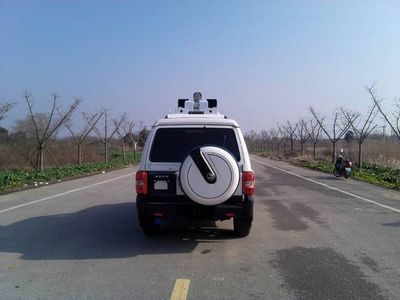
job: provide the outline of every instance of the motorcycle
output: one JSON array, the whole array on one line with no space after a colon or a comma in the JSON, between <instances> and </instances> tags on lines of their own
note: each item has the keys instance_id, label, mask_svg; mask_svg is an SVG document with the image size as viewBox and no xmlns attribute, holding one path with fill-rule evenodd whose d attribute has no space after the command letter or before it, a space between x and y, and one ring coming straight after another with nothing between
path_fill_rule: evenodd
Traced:
<instances>
[{"instance_id":1,"label":"motorcycle","mask_svg":"<svg viewBox=\"0 0 400 300\"><path fill-rule=\"evenodd\" d=\"M346 159L342 161L343 162L337 161L335 164L334 171L333 169L333 174L337 177L343 176L346 178L350 177L352 173L352 163L350 160Z\"/></svg>"}]
</instances>

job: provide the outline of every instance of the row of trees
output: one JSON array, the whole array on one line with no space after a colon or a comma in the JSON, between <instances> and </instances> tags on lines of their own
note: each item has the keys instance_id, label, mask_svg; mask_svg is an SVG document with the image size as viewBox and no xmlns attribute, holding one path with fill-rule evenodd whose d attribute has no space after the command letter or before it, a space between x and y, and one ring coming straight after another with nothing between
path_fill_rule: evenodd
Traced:
<instances>
[{"instance_id":1,"label":"row of trees","mask_svg":"<svg viewBox=\"0 0 400 300\"><path fill-rule=\"evenodd\" d=\"M348 110L342 107L335 109L330 119L318 113L313 107L309 107L310 117L301 119L296 123L289 121L283 124L278 124L276 128L264 130L259 133L252 131L246 134L246 140L251 148L265 148L269 149L273 152L276 150L279 156L283 145L283 151L285 156L294 153L294 146L297 142L300 146L300 153L304 155L304 147L307 143L311 143L313 147L313 157L316 158L316 145L322 138L326 138L331 143L331 158L333 163L335 159L337 143L343 138L347 141L354 140L358 143L358 163L360 168L362 168L362 147L367 138L376 130L377 126L375 120L379 114L389 125L394 135L400 140L400 101L395 98L395 108L390 114L384 111L382 105L383 99L378 96L373 86L365 87L370 97L370 107L365 115ZM287 151L287 144L290 144L290 152Z\"/></svg>"},{"instance_id":2,"label":"row of trees","mask_svg":"<svg viewBox=\"0 0 400 300\"><path fill-rule=\"evenodd\" d=\"M331 156L334 163L337 143L342 139L356 141L358 145L358 164L362 169L362 147L365 141L377 127L375 120L379 114L388 123L394 135L400 141L400 101L396 98L394 109L389 113L385 111L382 106L383 99L378 96L373 85L365 88L370 97L370 107L365 115L348 110L342 107L335 110L330 119L320 114L313 108L309 107L310 117L301 119L296 123L289 121L268 130L263 130L260 134L252 131L245 135L250 148L262 147L269 148L272 152L276 150L279 156L283 145L284 155L293 154L295 142L300 145L300 153L304 154L306 144L311 143L313 147L313 156L316 157L316 145L324 136L332 145ZM24 120L17 121L16 130L34 141L37 153L35 166L39 172L44 170L44 151L56 162L48 148L47 144L55 139L58 133L64 128L68 131L77 147L77 163L82 164L82 146L86 138L93 132L104 146L104 161L108 161L108 150L110 141L117 135L120 142L124 160L126 157L126 144L131 146L135 156L138 144L144 142L149 131L140 122L138 130L134 133L135 122L128 120L126 113L118 118L111 118L107 110L96 113L81 112L81 124L85 125L78 130L72 123L72 116L77 110L82 101L76 98L66 109L61 109L58 105L58 96L53 95L51 108L48 114L34 112L30 93L25 93L24 97L28 110L28 117ZM16 104L8 102L0 105L0 122L8 113ZM289 154L287 150L287 144L291 145Z\"/></svg>"},{"instance_id":3,"label":"row of trees","mask_svg":"<svg viewBox=\"0 0 400 300\"><path fill-rule=\"evenodd\" d=\"M72 138L77 148L77 163L82 165L82 146L87 138L90 134L95 134L104 146L104 161L107 162L109 156L108 151L110 141L117 136L120 142L124 161L126 158L126 144L131 145L135 158L139 143L142 145L147 137L148 131L141 121L136 131L134 131L136 125L134 121L128 120L126 112L118 118L111 118L109 112L105 109L97 113L81 112L81 128L73 125L72 117L77 111L83 100L76 98L67 108L63 109L58 105L59 96L53 94L50 111L47 113L38 113L34 112L31 94L25 93L24 98L27 106L28 114L27 118L17 121L14 129L17 133L16 135L25 139L29 139L34 141L37 153L35 166L38 171L42 172L45 166L44 157L46 151L56 164L57 163L47 146L50 142L54 141L61 130L66 129ZM16 104L7 102L0 105L0 121L5 118L7 114Z\"/></svg>"}]
</instances>

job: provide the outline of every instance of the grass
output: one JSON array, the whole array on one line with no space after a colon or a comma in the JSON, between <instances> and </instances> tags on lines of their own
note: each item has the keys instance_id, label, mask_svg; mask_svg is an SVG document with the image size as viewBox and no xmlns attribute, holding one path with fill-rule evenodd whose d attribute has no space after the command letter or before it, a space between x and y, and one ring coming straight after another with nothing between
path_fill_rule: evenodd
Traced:
<instances>
[{"instance_id":1,"label":"grass","mask_svg":"<svg viewBox=\"0 0 400 300\"><path fill-rule=\"evenodd\" d=\"M390 167L368 162L364 162L361 170L356 167L353 167L352 177L374 184L382 186L389 188L400 190L400 169L394 169ZM321 171L327 173L333 173L333 164L326 162L308 162L302 161L297 163L304 167L315 170Z\"/></svg>"},{"instance_id":2,"label":"grass","mask_svg":"<svg viewBox=\"0 0 400 300\"><path fill-rule=\"evenodd\" d=\"M116 169L126 167L137 163L140 158L134 159L132 153L127 154L125 162L120 155L114 153L111 155L112 159L106 163L104 162L88 163L80 165L71 165L63 166L59 168L55 167L51 167L47 168L41 173L34 170L0 170L0 192L7 192L16 190L28 186L35 186L53 182L63 179L68 178L87 175L97 173L106 170Z\"/></svg>"},{"instance_id":3,"label":"grass","mask_svg":"<svg viewBox=\"0 0 400 300\"><path fill-rule=\"evenodd\" d=\"M362 170L353 165L353 170L352 177L370 183L392 189L400 190L400 162L398 148L399 144L397 142L383 141L377 141L374 140L366 142L364 155L365 159ZM311 169L331 174L333 173L333 164L327 161L330 159L330 147L319 147L317 150L317 161L309 154L311 149L307 149L308 154L300 156L290 156L286 159L282 155L280 158L288 160L297 165ZM341 143L337 149L344 148L350 159L356 160L358 150L353 148L346 144ZM276 153L265 151L261 154L260 151L252 151L252 153L262 156L270 157L277 157Z\"/></svg>"}]
</instances>

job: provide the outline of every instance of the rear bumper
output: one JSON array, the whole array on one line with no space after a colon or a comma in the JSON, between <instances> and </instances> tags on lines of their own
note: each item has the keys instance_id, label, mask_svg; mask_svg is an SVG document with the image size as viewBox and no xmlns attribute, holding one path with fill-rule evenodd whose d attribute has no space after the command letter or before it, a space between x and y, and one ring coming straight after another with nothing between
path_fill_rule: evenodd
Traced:
<instances>
[{"instance_id":1,"label":"rear bumper","mask_svg":"<svg viewBox=\"0 0 400 300\"><path fill-rule=\"evenodd\" d=\"M139 217L143 216L151 218L191 218L211 220L224 220L229 219L232 217L241 217L253 220L253 209L254 203L252 197L244 196L234 196L221 204L213 206L207 206L198 204L192 201L187 196L161 197L155 197L138 195L136 201Z\"/></svg>"}]
</instances>

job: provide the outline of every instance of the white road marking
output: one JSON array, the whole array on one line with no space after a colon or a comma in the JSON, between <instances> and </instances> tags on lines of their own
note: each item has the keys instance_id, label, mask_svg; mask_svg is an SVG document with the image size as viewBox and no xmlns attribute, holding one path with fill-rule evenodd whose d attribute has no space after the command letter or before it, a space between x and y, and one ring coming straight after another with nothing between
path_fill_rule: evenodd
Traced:
<instances>
[{"instance_id":1,"label":"white road marking","mask_svg":"<svg viewBox=\"0 0 400 300\"><path fill-rule=\"evenodd\" d=\"M6 209L0 210L0 213L3 213L11 211L20 208L38 203L52 199L58 197L83 190L106 183L118 180L122 178L128 177L134 175L136 172L132 173L131 173L103 181L89 185L74 189L61 193L50 196L25 203L11 207Z\"/></svg>"},{"instance_id":2,"label":"white road marking","mask_svg":"<svg viewBox=\"0 0 400 300\"><path fill-rule=\"evenodd\" d=\"M346 191L341 190L337 188L326 184L306 177L286 170L279 168L262 161L252 158L251 159L251 160L283 172L303 179L314 183L325 187L329 189L334 190L343 194L345 194L364 201L370 203L374 204L381 207L388 209L395 212L400 213L400 209L397 209L393 207L368 199Z\"/></svg>"}]
</instances>

